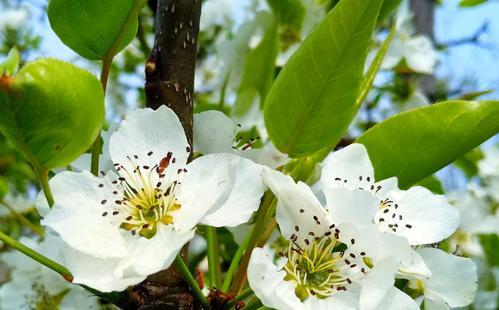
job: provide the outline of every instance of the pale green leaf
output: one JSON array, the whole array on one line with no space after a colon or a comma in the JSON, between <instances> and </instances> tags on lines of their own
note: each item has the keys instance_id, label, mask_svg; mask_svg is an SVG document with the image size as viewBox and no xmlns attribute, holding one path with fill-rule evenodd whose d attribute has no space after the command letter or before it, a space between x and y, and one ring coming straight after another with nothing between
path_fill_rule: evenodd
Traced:
<instances>
[{"instance_id":1,"label":"pale green leaf","mask_svg":"<svg viewBox=\"0 0 499 310\"><path fill-rule=\"evenodd\" d=\"M0 130L31 162L37 168L49 168L62 167L67 165L88 149L97 136L104 119L104 98L102 88L98 80L90 73L71 64L52 59L41 59L23 66L14 78L3 80L0 86Z\"/></svg>"},{"instance_id":2,"label":"pale green leaf","mask_svg":"<svg viewBox=\"0 0 499 310\"><path fill-rule=\"evenodd\" d=\"M145 0L122 0L118 1L112 0L50 0L48 7L48 17L52 28L64 44L65 44L81 56L91 60L102 60L106 57L113 56L131 42L137 31L138 25L137 16L140 9L144 5Z\"/></svg>"},{"instance_id":3,"label":"pale green leaf","mask_svg":"<svg viewBox=\"0 0 499 310\"><path fill-rule=\"evenodd\" d=\"M284 67L270 90L265 103L265 122L270 138L279 150L294 157L309 155L320 149L336 144L346 130L354 115L355 103L362 77L363 69L368 43L371 37L382 0L343 0L334 8L302 44Z\"/></svg>"},{"instance_id":4,"label":"pale green leaf","mask_svg":"<svg viewBox=\"0 0 499 310\"><path fill-rule=\"evenodd\" d=\"M20 61L20 56L18 51L17 48L13 47L9 52L6 58L0 65L0 76L2 75L11 76L15 74L18 69Z\"/></svg>"},{"instance_id":5,"label":"pale green leaf","mask_svg":"<svg viewBox=\"0 0 499 310\"><path fill-rule=\"evenodd\" d=\"M398 177L400 186L407 187L434 173L465 154L499 132L499 101L484 101L480 102L466 101L447 101L397 114L373 127L358 138L356 141L365 145L375 169L377 179L383 179L393 176Z\"/></svg>"}]
</instances>

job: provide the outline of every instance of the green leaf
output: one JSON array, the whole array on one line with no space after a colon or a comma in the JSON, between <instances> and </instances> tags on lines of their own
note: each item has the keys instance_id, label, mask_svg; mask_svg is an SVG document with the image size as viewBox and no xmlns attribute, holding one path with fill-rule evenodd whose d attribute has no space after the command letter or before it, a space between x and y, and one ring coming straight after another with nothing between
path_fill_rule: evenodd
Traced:
<instances>
[{"instance_id":1,"label":"green leaf","mask_svg":"<svg viewBox=\"0 0 499 310\"><path fill-rule=\"evenodd\" d=\"M384 0L384 1L379 13L378 20L379 23L383 22L386 18L390 17L394 11L395 11L402 1L403 0Z\"/></svg>"},{"instance_id":2,"label":"green leaf","mask_svg":"<svg viewBox=\"0 0 499 310\"><path fill-rule=\"evenodd\" d=\"M368 94L371 88L375 78L383 62L383 60L387 52L396 29L395 24L389 33L389 34L376 54L362 82L356 102L356 109L358 110L364 101Z\"/></svg>"},{"instance_id":3,"label":"green leaf","mask_svg":"<svg viewBox=\"0 0 499 310\"><path fill-rule=\"evenodd\" d=\"M459 4L460 7L471 7L479 5L484 3L488 1L486 0L461 0Z\"/></svg>"},{"instance_id":4,"label":"green leaf","mask_svg":"<svg viewBox=\"0 0 499 310\"><path fill-rule=\"evenodd\" d=\"M14 78L4 81L0 85L0 131L29 159L36 169L62 167L67 165L88 149L97 136L104 119L104 98L102 88L98 80L90 73L71 64L53 59L40 59L23 67Z\"/></svg>"},{"instance_id":5,"label":"green leaf","mask_svg":"<svg viewBox=\"0 0 499 310\"><path fill-rule=\"evenodd\" d=\"M447 101L398 114L378 124L359 137L356 141L365 145L375 169L377 179L383 179L393 176L398 177L400 186L404 188L410 186L437 171L473 149L496 134L499 130L499 101L470 102L466 101Z\"/></svg>"},{"instance_id":6,"label":"green leaf","mask_svg":"<svg viewBox=\"0 0 499 310\"><path fill-rule=\"evenodd\" d=\"M499 247L499 236L496 234L486 234L482 235L478 235L481 243L484 250L485 256L489 266L494 267L499 267L499 251L497 250Z\"/></svg>"},{"instance_id":7,"label":"green leaf","mask_svg":"<svg viewBox=\"0 0 499 310\"><path fill-rule=\"evenodd\" d=\"M427 177L418 182L416 185L422 186L428 189L434 193L437 194L444 194L444 190L442 185L440 181L435 176L431 175Z\"/></svg>"},{"instance_id":8,"label":"green leaf","mask_svg":"<svg viewBox=\"0 0 499 310\"><path fill-rule=\"evenodd\" d=\"M237 93L237 99L233 111L234 116L241 116L247 113L254 102L263 102L265 99L274 79L275 63L278 52L278 45L277 26L275 22L268 29L259 45L248 53L246 57L243 74Z\"/></svg>"},{"instance_id":9,"label":"green leaf","mask_svg":"<svg viewBox=\"0 0 499 310\"><path fill-rule=\"evenodd\" d=\"M471 151L463 156L457 159L453 164L463 171L466 175L468 178L472 178L474 176L478 174L478 166L477 164L479 160L483 159L483 154L479 148L475 148L475 149Z\"/></svg>"},{"instance_id":10,"label":"green leaf","mask_svg":"<svg viewBox=\"0 0 499 310\"><path fill-rule=\"evenodd\" d=\"M112 57L132 41L138 29L138 24L137 15L146 0L77 0L72 1L62 0L50 0L48 7L48 17L52 28L64 44L65 44L81 56L91 60L102 60L106 57Z\"/></svg>"},{"instance_id":11,"label":"green leaf","mask_svg":"<svg viewBox=\"0 0 499 310\"><path fill-rule=\"evenodd\" d=\"M323 148L337 143L353 118L356 98L361 81L367 49L382 0L343 0L327 15L325 19L307 38L283 68L268 94L264 109L265 122L270 138L279 150L294 157L309 155Z\"/></svg>"},{"instance_id":12,"label":"green leaf","mask_svg":"<svg viewBox=\"0 0 499 310\"><path fill-rule=\"evenodd\" d=\"M20 56L18 51L17 48L13 47L9 52L6 58L0 65L0 76L2 75L11 76L15 74L19 66L20 60Z\"/></svg>"}]
</instances>

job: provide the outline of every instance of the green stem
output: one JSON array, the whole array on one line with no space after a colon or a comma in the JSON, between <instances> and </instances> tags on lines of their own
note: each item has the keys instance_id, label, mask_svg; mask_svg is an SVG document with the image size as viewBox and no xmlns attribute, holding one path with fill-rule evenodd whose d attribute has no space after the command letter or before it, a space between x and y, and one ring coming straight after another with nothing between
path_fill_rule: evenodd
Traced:
<instances>
[{"instance_id":1,"label":"green stem","mask_svg":"<svg viewBox=\"0 0 499 310\"><path fill-rule=\"evenodd\" d=\"M224 307L225 310L231 309L236 303L245 299L253 295L253 291L249 288L248 288L244 290L237 296L232 300L227 303Z\"/></svg>"},{"instance_id":2,"label":"green stem","mask_svg":"<svg viewBox=\"0 0 499 310\"><path fill-rule=\"evenodd\" d=\"M249 244L252 233L250 232L245 238L242 243L237 250L232 260L223 282L221 290L225 292L229 290L235 272L248 245Z\"/></svg>"},{"instance_id":3,"label":"green stem","mask_svg":"<svg viewBox=\"0 0 499 310\"><path fill-rule=\"evenodd\" d=\"M198 284L190 272L187 266L183 260L180 256L181 255L177 255L175 259L175 263L177 267L184 276L186 281L187 281L192 291L197 298L202 304L205 309L210 309L210 305L207 299L204 295Z\"/></svg>"},{"instance_id":4,"label":"green stem","mask_svg":"<svg viewBox=\"0 0 499 310\"><path fill-rule=\"evenodd\" d=\"M0 240L15 249L28 256L34 260L40 263L58 273L68 281L72 283L73 277L69 270L65 268L65 267L45 256L24 245L16 240L1 232L0 233Z\"/></svg>"},{"instance_id":5,"label":"green stem","mask_svg":"<svg viewBox=\"0 0 499 310\"><path fill-rule=\"evenodd\" d=\"M48 176L49 172L47 169L39 168L38 167L37 172L41 186L49 206L51 208L54 204L54 200L52 192L49 185L49 180Z\"/></svg>"},{"instance_id":6,"label":"green stem","mask_svg":"<svg viewBox=\"0 0 499 310\"><path fill-rule=\"evenodd\" d=\"M244 310L254 310L258 309L263 306L261 301L257 298L255 297L248 302L244 308Z\"/></svg>"},{"instance_id":7,"label":"green stem","mask_svg":"<svg viewBox=\"0 0 499 310\"><path fill-rule=\"evenodd\" d=\"M263 232L266 226L265 220L266 220L268 212L272 205L275 197L273 193L269 191L267 191L264 196L263 201L257 213L257 217L255 223L254 228L250 236L250 239L247 247L240 264L229 292L233 294L239 294L244 286L247 278L246 270L249 263L250 256L252 251L257 244L259 239Z\"/></svg>"},{"instance_id":8,"label":"green stem","mask_svg":"<svg viewBox=\"0 0 499 310\"><path fill-rule=\"evenodd\" d=\"M220 265L219 246L218 239L215 227L207 226L206 227L207 252L209 271L208 269L209 282L212 287L220 288L220 272L221 274Z\"/></svg>"},{"instance_id":9,"label":"green stem","mask_svg":"<svg viewBox=\"0 0 499 310\"><path fill-rule=\"evenodd\" d=\"M28 227L34 232L40 236L40 237L44 237L45 233L43 229L35 224L29 220L22 214L18 212L9 204L2 200L1 204L5 206L11 213L14 216L23 224Z\"/></svg>"}]
</instances>

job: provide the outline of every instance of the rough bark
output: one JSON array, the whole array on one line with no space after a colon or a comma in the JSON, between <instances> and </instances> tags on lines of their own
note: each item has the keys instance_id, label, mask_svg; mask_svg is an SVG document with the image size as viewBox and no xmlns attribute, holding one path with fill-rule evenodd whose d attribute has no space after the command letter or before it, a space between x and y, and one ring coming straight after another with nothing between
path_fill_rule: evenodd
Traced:
<instances>
[{"instance_id":1,"label":"rough bark","mask_svg":"<svg viewBox=\"0 0 499 310\"><path fill-rule=\"evenodd\" d=\"M158 0L155 12L155 44L148 59L145 70L146 76L145 90L147 107L156 109L162 105L167 105L176 113L180 120L192 149L193 95L198 33L201 10L201 0ZM198 309L199 307L182 276L174 266L162 271L148 277L145 281L127 290L126 295L119 303L121 308L146 310L155 309ZM187 253L184 249L183 256Z\"/></svg>"}]
</instances>

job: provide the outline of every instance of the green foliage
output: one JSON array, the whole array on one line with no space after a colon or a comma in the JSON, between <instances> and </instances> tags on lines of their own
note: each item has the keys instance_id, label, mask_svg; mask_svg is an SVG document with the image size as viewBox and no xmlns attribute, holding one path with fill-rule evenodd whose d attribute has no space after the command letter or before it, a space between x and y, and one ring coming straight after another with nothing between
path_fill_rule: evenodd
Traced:
<instances>
[{"instance_id":1,"label":"green foliage","mask_svg":"<svg viewBox=\"0 0 499 310\"><path fill-rule=\"evenodd\" d=\"M440 181L435 176L431 175L416 183L416 185L418 185L424 187L436 194L440 194L441 195L445 193L442 185Z\"/></svg>"},{"instance_id":2,"label":"green foliage","mask_svg":"<svg viewBox=\"0 0 499 310\"><path fill-rule=\"evenodd\" d=\"M471 7L479 5L484 3L488 1L486 0L461 0L459 4L461 8L462 7Z\"/></svg>"},{"instance_id":3,"label":"green foliage","mask_svg":"<svg viewBox=\"0 0 499 310\"><path fill-rule=\"evenodd\" d=\"M465 101L448 101L398 114L382 122L369 130L359 137L356 141L365 145L375 168L377 179L383 179L393 176L398 177L400 186L404 188L410 186L437 171L453 161L467 153L494 135L499 131L499 102L495 101L469 102Z\"/></svg>"},{"instance_id":4,"label":"green foliage","mask_svg":"<svg viewBox=\"0 0 499 310\"><path fill-rule=\"evenodd\" d=\"M4 80L0 85L0 130L31 162L38 169L43 167L48 169L65 166L71 162L88 149L97 136L104 120L104 100L102 88L98 80L90 73L71 64L52 59L40 59L25 66L19 71L15 78Z\"/></svg>"},{"instance_id":5,"label":"green foliage","mask_svg":"<svg viewBox=\"0 0 499 310\"><path fill-rule=\"evenodd\" d=\"M496 234L487 234L483 235L479 235L480 241L482 245L485 255L487 261L489 265L490 266L495 267L499 267L499 236Z\"/></svg>"},{"instance_id":6,"label":"green foliage","mask_svg":"<svg viewBox=\"0 0 499 310\"><path fill-rule=\"evenodd\" d=\"M118 1L110 0L83 0L77 1L55 0L50 0L48 7L48 17L52 28L61 40L65 44L81 56L91 60L103 60L111 50L112 57L131 42L137 32L138 25L137 18L138 11L137 6L140 5L139 10L143 4L144 0L122 0Z\"/></svg>"},{"instance_id":7,"label":"green foliage","mask_svg":"<svg viewBox=\"0 0 499 310\"><path fill-rule=\"evenodd\" d=\"M302 44L283 69L269 92L265 105L265 122L270 138L279 150L294 157L305 156L337 143L353 118L355 110L355 103L361 81L368 43L371 37L378 12L383 1L379 0L353 0L340 2Z\"/></svg>"},{"instance_id":8,"label":"green foliage","mask_svg":"<svg viewBox=\"0 0 499 310\"><path fill-rule=\"evenodd\" d=\"M379 23L383 22L385 19L389 18L396 9L400 4L403 0L384 0L382 7L381 7L379 15L378 20Z\"/></svg>"},{"instance_id":9,"label":"green foliage","mask_svg":"<svg viewBox=\"0 0 499 310\"><path fill-rule=\"evenodd\" d=\"M299 32L303 23L304 18L305 14L305 8L301 0L267 0L267 2L276 16L277 16L282 24L288 25L295 30Z\"/></svg>"},{"instance_id":10,"label":"green foliage","mask_svg":"<svg viewBox=\"0 0 499 310\"><path fill-rule=\"evenodd\" d=\"M358 110L362 104L367 96L371 88L375 78L383 62L383 60L390 45L390 43L396 30L396 26L393 26L389 34L376 54L364 78L360 87L359 94L357 97L356 104Z\"/></svg>"},{"instance_id":11,"label":"green foliage","mask_svg":"<svg viewBox=\"0 0 499 310\"><path fill-rule=\"evenodd\" d=\"M483 159L483 154L479 148L476 148L455 161L453 164L463 171L468 178L470 178L478 174L478 168L477 164L479 160Z\"/></svg>"},{"instance_id":12,"label":"green foliage","mask_svg":"<svg viewBox=\"0 0 499 310\"><path fill-rule=\"evenodd\" d=\"M274 79L274 75L275 63L278 52L277 24L273 23L268 29L260 44L254 49L250 51L246 57L243 74L237 93L237 99L232 113L237 116L242 116L248 112L253 103L259 103L264 101Z\"/></svg>"},{"instance_id":13,"label":"green foliage","mask_svg":"<svg viewBox=\"0 0 499 310\"><path fill-rule=\"evenodd\" d=\"M20 56L18 51L17 48L13 47L9 52L6 58L0 65L0 75L5 75L10 76L14 75L17 70L19 66L20 60Z\"/></svg>"}]
</instances>

